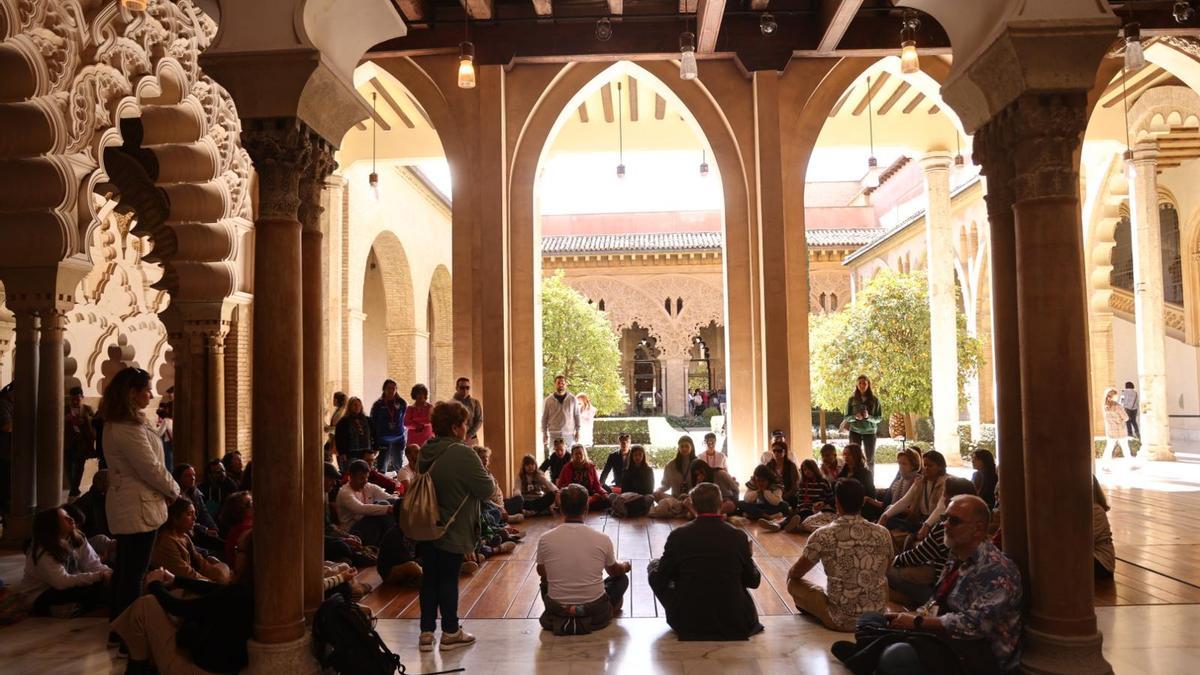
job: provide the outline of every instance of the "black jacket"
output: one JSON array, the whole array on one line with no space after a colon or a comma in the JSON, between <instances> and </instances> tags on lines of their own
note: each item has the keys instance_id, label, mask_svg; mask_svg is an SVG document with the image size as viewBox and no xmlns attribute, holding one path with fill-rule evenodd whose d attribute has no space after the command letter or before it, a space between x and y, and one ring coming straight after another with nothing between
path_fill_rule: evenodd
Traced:
<instances>
[{"instance_id":1,"label":"black jacket","mask_svg":"<svg viewBox=\"0 0 1200 675\"><path fill-rule=\"evenodd\" d=\"M627 467L624 472L620 484L622 492L626 492L644 495L654 494L655 486L653 470L647 465L643 465L632 467Z\"/></svg>"},{"instance_id":2,"label":"black jacket","mask_svg":"<svg viewBox=\"0 0 1200 675\"><path fill-rule=\"evenodd\" d=\"M207 671L218 673L238 672L248 665L247 642L252 635L254 609L253 592L242 584L222 585L176 576L175 586L199 597L182 599L170 594L161 582L150 583L149 589L168 614L183 619L176 636L176 645L185 650L194 664Z\"/></svg>"},{"instance_id":3,"label":"black jacket","mask_svg":"<svg viewBox=\"0 0 1200 675\"><path fill-rule=\"evenodd\" d=\"M611 485L620 486L622 482L622 477L624 473L628 456L622 457L619 450L608 455L600 477L601 483L608 487ZM610 471L613 476L613 480L611 484L607 481Z\"/></svg>"},{"instance_id":4,"label":"black jacket","mask_svg":"<svg viewBox=\"0 0 1200 675\"><path fill-rule=\"evenodd\" d=\"M667 621L681 640L744 640L762 630L752 598L746 589L759 587L761 575L752 559L749 540L745 532L716 517L701 517L672 531L666 541L662 558L649 571L649 583L666 611Z\"/></svg>"}]
</instances>

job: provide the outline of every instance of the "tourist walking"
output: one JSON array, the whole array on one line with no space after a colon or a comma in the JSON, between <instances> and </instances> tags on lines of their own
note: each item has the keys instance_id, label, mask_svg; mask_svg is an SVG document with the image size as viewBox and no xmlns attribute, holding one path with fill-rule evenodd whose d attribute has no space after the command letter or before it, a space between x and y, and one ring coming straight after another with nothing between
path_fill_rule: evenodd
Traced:
<instances>
[{"instance_id":1,"label":"tourist walking","mask_svg":"<svg viewBox=\"0 0 1200 675\"><path fill-rule=\"evenodd\" d=\"M555 391L544 399L541 426L544 446L549 447L551 441L559 438L563 439L565 445L569 447L575 444L580 424L580 415L579 404L575 396L567 390L567 382L565 376L559 374L555 379Z\"/></svg>"},{"instance_id":2,"label":"tourist walking","mask_svg":"<svg viewBox=\"0 0 1200 675\"><path fill-rule=\"evenodd\" d=\"M456 390L452 398L466 407L469 413L466 443L472 445L478 444L478 434L484 419L482 408L478 400L470 396L471 384L469 378L459 377L456 383Z\"/></svg>"},{"instance_id":3,"label":"tourist walking","mask_svg":"<svg viewBox=\"0 0 1200 675\"><path fill-rule=\"evenodd\" d=\"M1128 419L1126 423L1128 436L1135 438L1140 438L1140 430L1138 422L1138 414L1139 396L1132 381L1126 381L1124 389L1120 392L1119 401L1120 405L1124 409Z\"/></svg>"},{"instance_id":4,"label":"tourist walking","mask_svg":"<svg viewBox=\"0 0 1200 675\"><path fill-rule=\"evenodd\" d=\"M110 619L115 619L139 596L154 547L157 531L167 520L168 506L180 496L180 488L163 464L163 451L160 437L148 423L142 411L149 406L152 395L150 374L141 369L131 367L118 372L105 387L99 411L105 420L103 439L109 472L109 488L105 504L109 527L116 539L117 549L113 572L113 588L110 606Z\"/></svg>"},{"instance_id":5,"label":"tourist walking","mask_svg":"<svg viewBox=\"0 0 1200 675\"><path fill-rule=\"evenodd\" d=\"M1111 464L1113 460L1113 451L1115 446L1120 446L1123 453L1123 458L1127 461L1133 457L1129 446L1128 429L1126 424L1128 417L1124 408L1117 400L1118 391L1111 387L1106 390L1103 406L1104 423L1106 439L1101 461L1102 470L1111 472Z\"/></svg>"},{"instance_id":6,"label":"tourist walking","mask_svg":"<svg viewBox=\"0 0 1200 675\"><path fill-rule=\"evenodd\" d=\"M403 465L403 453L407 437L404 421L407 404L405 400L397 394L397 385L394 380L388 379L383 382L382 397L373 404L370 414L372 435L374 447L378 449L378 469L383 472L398 469Z\"/></svg>"},{"instance_id":7,"label":"tourist walking","mask_svg":"<svg viewBox=\"0 0 1200 675\"><path fill-rule=\"evenodd\" d=\"M868 468L873 474L877 427L882 418L881 405L872 388L870 379L865 375L860 375L857 379L855 390L848 400L841 425L842 430L849 429L849 442L862 446Z\"/></svg>"}]
</instances>

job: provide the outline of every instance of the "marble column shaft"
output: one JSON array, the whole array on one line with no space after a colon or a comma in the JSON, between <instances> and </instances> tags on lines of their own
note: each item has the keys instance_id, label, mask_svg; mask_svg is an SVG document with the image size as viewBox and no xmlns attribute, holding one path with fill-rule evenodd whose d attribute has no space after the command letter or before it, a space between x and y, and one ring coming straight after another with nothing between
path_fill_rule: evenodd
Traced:
<instances>
[{"instance_id":1,"label":"marble column shaft","mask_svg":"<svg viewBox=\"0 0 1200 675\"><path fill-rule=\"evenodd\" d=\"M1025 466L1032 469L1025 472L1026 504L1036 506L1037 517L1027 519L1030 590L1023 667L1034 672L1112 672L1101 653L1094 608L1094 589L1090 583L1092 563L1092 445L1088 401L1089 389L1087 318L1077 156L1086 122L1086 96L1083 92L1059 94L1024 94L999 115L1001 122L1011 125L1014 168L1014 206ZM1052 457L1054 471L1039 470Z\"/></svg>"},{"instance_id":2,"label":"marble column shaft","mask_svg":"<svg viewBox=\"0 0 1200 675\"><path fill-rule=\"evenodd\" d=\"M11 485L11 512L6 524L5 538L12 541L31 535L32 520L37 504L37 436L38 428L36 424L38 404L38 350L39 317L32 311L18 309L14 313L16 322L13 373L13 414Z\"/></svg>"},{"instance_id":3,"label":"marble column shaft","mask_svg":"<svg viewBox=\"0 0 1200 675\"><path fill-rule=\"evenodd\" d=\"M255 302L253 314L253 419L265 422L253 426L254 460L267 470L256 470L253 487L255 502L254 557L255 589L254 642L267 644L296 642L305 638L303 579L304 528L302 491L296 488L302 484L302 370L301 223L297 220L300 175L310 160L314 134L296 118L246 119L242 132L243 144L252 158L258 175L258 217L255 224Z\"/></svg>"},{"instance_id":4,"label":"marble column shaft","mask_svg":"<svg viewBox=\"0 0 1200 675\"><path fill-rule=\"evenodd\" d=\"M1166 379L1165 346L1166 337L1161 228L1158 204L1157 171L1158 150L1155 142L1142 142L1137 145L1126 168L1129 185L1134 283L1134 299L1139 390L1139 424L1142 452L1148 452L1150 458L1157 460L1175 460L1170 444L1170 437ZM1115 382L1105 386L1117 386Z\"/></svg>"},{"instance_id":5,"label":"marble column shaft","mask_svg":"<svg viewBox=\"0 0 1200 675\"><path fill-rule=\"evenodd\" d=\"M304 528L303 581L305 615L312 616L323 600L322 572L326 497L324 490L324 396L326 361L324 336L325 324L325 308L324 239L320 224L322 190L327 176L334 168L332 147L320 140L314 148L312 159L300 181L300 204L298 213L302 224L301 241L302 371L303 511Z\"/></svg>"},{"instance_id":6,"label":"marble column shaft","mask_svg":"<svg viewBox=\"0 0 1200 675\"><path fill-rule=\"evenodd\" d=\"M207 377L206 414L205 424L206 428L206 446L209 459L222 457L225 453L225 417L224 332L213 332L204 336Z\"/></svg>"},{"instance_id":7,"label":"marble column shaft","mask_svg":"<svg viewBox=\"0 0 1200 675\"><path fill-rule=\"evenodd\" d=\"M189 337L182 332L170 334L169 339L172 347L175 382L175 400L172 423L173 431L173 452L176 462L193 464L199 477L204 475L204 463L207 458L203 446L195 446L191 435L192 425L190 405L193 398L193 378L192 369L194 361L189 344Z\"/></svg>"},{"instance_id":8,"label":"marble column shaft","mask_svg":"<svg viewBox=\"0 0 1200 675\"><path fill-rule=\"evenodd\" d=\"M664 405L667 415L684 416L689 414L691 406L688 388L688 374L690 359L686 357L668 357L663 360L666 373L666 380L664 398Z\"/></svg>"},{"instance_id":9,"label":"marble column shaft","mask_svg":"<svg viewBox=\"0 0 1200 675\"><path fill-rule=\"evenodd\" d=\"M957 298L954 274L955 253L950 198L950 170L953 160L948 152L929 153L920 160L923 169L927 200L926 219L927 271L928 276L931 348L931 377L935 446L950 463L960 464L958 425L959 416L957 338Z\"/></svg>"},{"instance_id":10,"label":"marble column shaft","mask_svg":"<svg viewBox=\"0 0 1200 675\"><path fill-rule=\"evenodd\" d=\"M63 503L63 455L65 400L63 340L65 329L65 313L56 307L39 310L40 324L37 401L37 510L55 507Z\"/></svg>"},{"instance_id":11,"label":"marble column shaft","mask_svg":"<svg viewBox=\"0 0 1200 675\"><path fill-rule=\"evenodd\" d=\"M1008 130L1003 123L992 121L975 135L974 146L975 162L981 166L987 182L986 202L990 229L992 292L992 356L995 374L997 459L998 463L1001 517L1005 534L1003 541L1005 553L1017 563L1027 589L1029 577L1025 475L1020 359L1020 337L1017 292L1017 266L1012 184L1014 169L1009 147Z\"/></svg>"}]
</instances>

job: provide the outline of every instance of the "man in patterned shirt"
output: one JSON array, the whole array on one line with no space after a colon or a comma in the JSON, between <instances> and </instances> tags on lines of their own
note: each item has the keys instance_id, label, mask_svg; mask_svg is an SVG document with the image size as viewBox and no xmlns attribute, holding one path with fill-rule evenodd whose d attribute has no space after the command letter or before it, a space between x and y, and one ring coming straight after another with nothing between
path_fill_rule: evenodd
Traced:
<instances>
[{"instance_id":1,"label":"man in patterned shirt","mask_svg":"<svg viewBox=\"0 0 1200 675\"><path fill-rule=\"evenodd\" d=\"M887 529L863 519L860 515L865 496L864 486L855 479L839 480L835 490L837 517L833 522L814 531L788 575L788 589L798 609L816 618L830 630L853 632L859 617L865 613L882 612L887 600L886 572L893 553L891 536ZM827 589L803 578L818 562L822 563L827 577Z\"/></svg>"},{"instance_id":2,"label":"man in patterned shirt","mask_svg":"<svg viewBox=\"0 0 1200 675\"><path fill-rule=\"evenodd\" d=\"M945 542L951 556L936 585L932 600L938 607L937 616L920 616L908 613L883 615L890 627L931 633L949 638L950 647L968 672L984 675L1013 672L1020 665L1019 641L1022 630L1020 609L1022 596L1021 577L1016 565L988 540L987 532L990 514L985 502L976 496L962 495L951 500L945 519ZM880 661L879 670L887 672L884 660L893 659L912 660L916 655L899 653L913 648L905 644L901 650L889 650Z\"/></svg>"},{"instance_id":3,"label":"man in patterned shirt","mask_svg":"<svg viewBox=\"0 0 1200 675\"><path fill-rule=\"evenodd\" d=\"M892 591L892 600L910 608L922 605L932 596L935 584L942 572L949 557L949 551L944 542L945 513L926 536L914 546L905 550L896 556L887 572L887 579ZM975 488L970 479L952 476L947 478L943 494L944 503L943 512L953 498L959 495L976 495Z\"/></svg>"}]
</instances>

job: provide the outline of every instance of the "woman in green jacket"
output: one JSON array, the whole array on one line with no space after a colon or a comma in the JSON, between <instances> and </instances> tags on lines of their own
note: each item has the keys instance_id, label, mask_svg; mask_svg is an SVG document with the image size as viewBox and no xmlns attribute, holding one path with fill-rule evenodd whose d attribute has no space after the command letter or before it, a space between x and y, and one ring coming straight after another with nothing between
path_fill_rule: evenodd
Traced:
<instances>
[{"instance_id":1,"label":"woman in green jacket","mask_svg":"<svg viewBox=\"0 0 1200 675\"><path fill-rule=\"evenodd\" d=\"M849 430L849 439L851 444L860 444L866 457L869 470L873 473L877 426L882 418L881 405L872 388L870 379L865 375L860 375L854 392L848 400L841 427Z\"/></svg>"}]
</instances>

